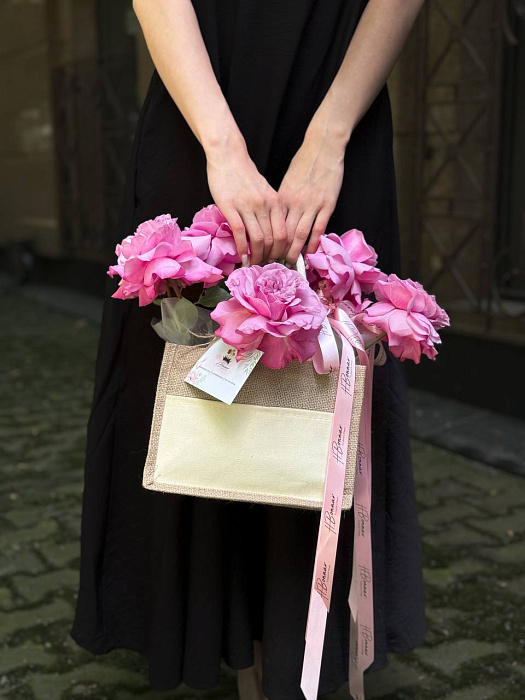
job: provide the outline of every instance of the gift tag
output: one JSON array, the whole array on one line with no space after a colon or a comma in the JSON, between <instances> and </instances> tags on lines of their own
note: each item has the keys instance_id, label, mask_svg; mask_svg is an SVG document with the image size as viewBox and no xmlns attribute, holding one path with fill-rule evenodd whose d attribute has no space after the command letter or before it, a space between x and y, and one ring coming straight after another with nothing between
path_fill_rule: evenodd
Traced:
<instances>
[{"instance_id":1,"label":"gift tag","mask_svg":"<svg viewBox=\"0 0 525 700\"><path fill-rule=\"evenodd\" d=\"M201 357L188 374L185 381L217 399L229 405L231 404L256 365L263 353L259 350L253 350L243 353L242 359L237 359L238 350L218 339L208 349Z\"/></svg>"}]
</instances>

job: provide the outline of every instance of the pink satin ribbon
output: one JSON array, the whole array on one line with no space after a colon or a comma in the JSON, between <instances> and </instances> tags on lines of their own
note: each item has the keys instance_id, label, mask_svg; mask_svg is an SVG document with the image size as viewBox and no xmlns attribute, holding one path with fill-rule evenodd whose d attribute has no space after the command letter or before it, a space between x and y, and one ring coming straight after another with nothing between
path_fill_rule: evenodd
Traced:
<instances>
[{"instance_id":1,"label":"pink satin ribbon","mask_svg":"<svg viewBox=\"0 0 525 700\"><path fill-rule=\"evenodd\" d=\"M349 315L352 309L343 302L335 310L333 317L327 318L319 336L319 348L313 359L316 372L329 373L339 370L338 384L326 471L325 484L309 605L301 683L301 688L307 700L317 699L327 617L329 612L337 547L346 468L348 442L355 384L355 347L359 361L366 369L364 401L360 423L354 490L354 539L352 580L348 599L351 613L350 628L349 689L354 700L364 700L363 674L374 658L373 585L371 533L371 423L372 383L374 347L367 351L361 334ZM333 330L340 336L342 346L341 363Z\"/></svg>"}]
</instances>

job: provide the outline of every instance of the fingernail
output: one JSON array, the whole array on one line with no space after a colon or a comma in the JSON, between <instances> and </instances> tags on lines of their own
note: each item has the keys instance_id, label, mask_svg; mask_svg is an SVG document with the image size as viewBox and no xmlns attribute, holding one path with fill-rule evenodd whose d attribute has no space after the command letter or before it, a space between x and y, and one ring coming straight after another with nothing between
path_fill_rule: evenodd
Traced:
<instances>
[{"instance_id":1,"label":"fingernail","mask_svg":"<svg viewBox=\"0 0 525 700\"><path fill-rule=\"evenodd\" d=\"M248 266L249 264L248 255L245 254L241 256L242 267L243 266Z\"/></svg>"}]
</instances>

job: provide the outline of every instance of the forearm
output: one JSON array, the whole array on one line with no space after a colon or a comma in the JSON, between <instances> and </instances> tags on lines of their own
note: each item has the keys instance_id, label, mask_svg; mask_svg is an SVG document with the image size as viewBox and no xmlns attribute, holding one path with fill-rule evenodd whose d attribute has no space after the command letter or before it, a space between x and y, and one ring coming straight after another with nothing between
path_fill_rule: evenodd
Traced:
<instances>
[{"instance_id":1,"label":"forearm","mask_svg":"<svg viewBox=\"0 0 525 700\"><path fill-rule=\"evenodd\" d=\"M203 147L206 157L206 172L211 196L231 226L240 259L244 264L248 262L248 251L252 264L259 264L271 253L275 259L283 252L286 235L284 216L279 197L275 191L258 171L248 152L245 140L236 123L216 78L191 0L133 0L133 8L141 25L150 54L163 83L191 129Z\"/></svg>"},{"instance_id":2,"label":"forearm","mask_svg":"<svg viewBox=\"0 0 525 700\"><path fill-rule=\"evenodd\" d=\"M150 54L163 83L207 154L228 147L244 148L244 141L215 76L191 0L133 0L133 7L142 29Z\"/></svg>"},{"instance_id":3,"label":"forearm","mask_svg":"<svg viewBox=\"0 0 525 700\"><path fill-rule=\"evenodd\" d=\"M354 128L366 112L385 83L400 53L424 0L369 0L350 42L344 59L323 101L315 114L309 127L309 134L315 133L315 140L329 140L344 149Z\"/></svg>"},{"instance_id":4,"label":"forearm","mask_svg":"<svg viewBox=\"0 0 525 700\"><path fill-rule=\"evenodd\" d=\"M353 131L386 82L424 0L369 0L352 37L341 65L324 98L310 122L301 146L295 155L279 187L279 193L288 213L286 220L288 236L292 242L287 251L287 262L294 263L309 237L306 253L315 253L321 235L325 232L336 205L343 183L346 147Z\"/></svg>"}]
</instances>

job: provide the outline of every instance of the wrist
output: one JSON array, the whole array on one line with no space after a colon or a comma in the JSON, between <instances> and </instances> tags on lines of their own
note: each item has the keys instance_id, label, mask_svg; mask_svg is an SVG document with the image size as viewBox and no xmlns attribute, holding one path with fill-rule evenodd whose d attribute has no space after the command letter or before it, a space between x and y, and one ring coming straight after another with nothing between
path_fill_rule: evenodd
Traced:
<instances>
[{"instance_id":1,"label":"wrist","mask_svg":"<svg viewBox=\"0 0 525 700\"><path fill-rule=\"evenodd\" d=\"M240 157L245 157L247 153L246 143L239 129L232 118L226 118L223 122L216 120L213 129L207 130L200 140L208 161L222 160L227 156L229 157L237 155Z\"/></svg>"},{"instance_id":2,"label":"wrist","mask_svg":"<svg viewBox=\"0 0 525 700\"><path fill-rule=\"evenodd\" d=\"M303 141L302 149L309 153L316 158L320 157L331 162L340 162L344 160L346 148L348 141L346 134L335 133L331 127L312 122L308 128Z\"/></svg>"},{"instance_id":3,"label":"wrist","mask_svg":"<svg viewBox=\"0 0 525 700\"><path fill-rule=\"evenodd\" d=\"M305 140L314 142L327 148L332 151L344 153L351 136L353 130L353 126L350 119L343 120L339 119L329 107L325 100L320 106L314 115L309 125L305 136Z\"/></svg>"}]
</instances>

